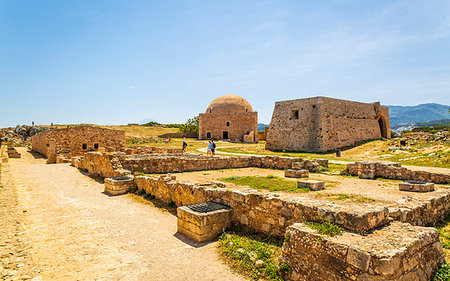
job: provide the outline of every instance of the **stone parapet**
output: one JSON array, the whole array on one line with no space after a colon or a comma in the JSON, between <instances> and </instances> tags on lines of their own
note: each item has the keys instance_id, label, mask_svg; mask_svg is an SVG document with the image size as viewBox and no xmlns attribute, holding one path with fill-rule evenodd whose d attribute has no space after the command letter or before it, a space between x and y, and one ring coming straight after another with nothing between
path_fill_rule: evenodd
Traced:
<instances>
[{"instance_id":1,"label":"stone parapet","mask_svg":"<svg viewBox=\"0 0 450 281\"><path fill-rule=\"evenodd\" d=\"M279 263L286 263L289 268L284 274L285 280L321 281L338 280L348 281L353 280L381 280L418 281L429 280L440 264L444 262L444 253L438 237L438 232L433 228L415 227L405 223L394 222L365 235L345 231L342 235L332 237L321 235L315 230L310 228L304 224L299 223L288 227Z\"/></svg>"}]
</instances>

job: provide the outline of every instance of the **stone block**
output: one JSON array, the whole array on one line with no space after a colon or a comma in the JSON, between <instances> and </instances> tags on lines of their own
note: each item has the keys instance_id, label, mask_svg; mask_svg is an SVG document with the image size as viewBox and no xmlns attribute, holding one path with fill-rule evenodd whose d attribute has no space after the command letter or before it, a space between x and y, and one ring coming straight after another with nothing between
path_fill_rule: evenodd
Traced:
<instances>
[{"instance_id":1,"label":"stone block","mask_svg":"<svg viewBox=\"0 0 450 281\"><path fill-rule=\"evenodd\" d=\"M134 178L131 176L119 176L121 177L105 178L105 187L104 192L107 193L111 195L119 195L124 194L130 191L134 186Z\"/></svg>"},{"instance_id":2,"label":"stone block","mask_svg":"<svg viewBox=\"0 0 450 281\"><path fill-rule=\"evenodd\" d=\"M310 180L299 180L301 181L297 181L297 187L300 188L308 188L313 191L317 191L321 190L325 188L325 183L324 181Z\"/></svg>"},{"instance_id":3,"label":"stone block","mask_svg":"<svg viewBox=\"0 0 450 281\"><path fill-rule=\"evenodd\" d=\"M420 192L427 192L434 191L435 189L434 183L425 182L415 181L409 181L405 182L399 183L399 190L401 191Z\"/></svg>"},{"instance_id":4,"label":"stone block","mask_svg":"<svg viewBox=\"0 0 450 281\"><path fill-rule=\"evenodd\" d=\"M227 206L212 202L201 203L182 206L177 208L177 231L187 237L197 242L204 242L212 240L218 236L221 233L230 225L232 217L232 209Z\"/></svg>"},{"instance_id":5,"label":"stone block","mask_svg":"<svg viewBox=\"0 0 450 281\"><path fill-rule=\"evenodd\" d=\"M305 178L309 177L309 171L306 169L289 169L285 170L285 177L298 178Z\"/></svg>"}]
</instances>

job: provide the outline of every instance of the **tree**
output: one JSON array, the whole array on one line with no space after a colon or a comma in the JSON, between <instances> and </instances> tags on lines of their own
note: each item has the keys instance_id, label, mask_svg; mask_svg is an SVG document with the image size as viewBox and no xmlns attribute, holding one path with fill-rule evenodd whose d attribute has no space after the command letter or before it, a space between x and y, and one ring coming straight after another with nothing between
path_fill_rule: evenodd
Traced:
<instances>
[{"instance_id":1,"label":"tree","mask_svg":"<svg viewBox=\"0 0 450 281\"><path fill-rule=\"evenodd\" d=\"M197 116L194 117L189 119L188 118L187 122L179 127L179 131L184 132L197 132L198 134L199 128L199 117Z\"/></svg>"}]
</instances>

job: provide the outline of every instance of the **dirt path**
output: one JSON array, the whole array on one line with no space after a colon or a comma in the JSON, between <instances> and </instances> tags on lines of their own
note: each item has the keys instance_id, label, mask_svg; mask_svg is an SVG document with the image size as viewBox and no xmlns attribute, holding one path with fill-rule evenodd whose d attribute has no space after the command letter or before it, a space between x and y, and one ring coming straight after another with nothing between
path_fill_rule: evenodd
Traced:
<instances>
[{"instance_id":1,"label":"dirt path","mask_svg":"<svg viewBox=\"0 0 450 281\"><path fill-rule=\"evenodd\" d=\"M36 159L29 153L21 149L22 159L10 159L9 164L3 166L4 183L12 184L16 188L20 207L24 212L24 222L28 232L28 236L32 243L32 253L44 280L243 280L243 278L234 274L218 259L217 242L200 247L182 241L176 234L176 217L167 212L150 205L139 203L129 195L110 197L102 193L103 185L86 176L67 164L59 164L45 165L43 159Z\"/></svg>"}]
</instances>

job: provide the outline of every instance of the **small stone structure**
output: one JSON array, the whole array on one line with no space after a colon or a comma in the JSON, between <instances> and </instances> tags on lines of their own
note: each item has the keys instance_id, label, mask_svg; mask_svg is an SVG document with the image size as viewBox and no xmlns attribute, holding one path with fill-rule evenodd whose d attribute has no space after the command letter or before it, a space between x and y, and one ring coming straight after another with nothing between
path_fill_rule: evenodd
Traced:
<instances>
[{"instance_id":1,"label":"small stone structure","mask_svg":"<svg viewBox=\"0 0 450 281\"><path fill-rule=\"evenodd\" d=\"M227 228L231 225L232 210L230 207L213 202L204 202L200 203L182 206L177 208L177 231L189 238L197 242L206 242L214 239Z\"/></svg>"},{"instance_id":2,"label":"small stone structure","mask_svg":"<svg viewBox=\"0 0 450 281\"><path fill-rule=\"evenodd\" d=\"M314 97L310 98L276 102L267 137L266 149L275 150L318 152L324 152L353 145L361 141L384 138L390 138L389 115L388 107L380 106L379 102L370 104L323 97Z\"/></svg>"},{"instance_id":3,"label":"small stone structure","mask_svg":"<svg viewBox=\"0 0 450 281\"><path fill-rule=\"evenodd\" d=\"M81 126L59 129L53 129L44 131L33 135L31 139L32 143L32 150L46 156L48 159L47 163L56 163L58 155L60 155L62 160L65 158L69 159L73 156L79 156L89 151L95 151L102 147L108 147L114 150L119 150L125 147L125 132L92 126L83 125Z\"/></svg>"},{"instance_id":4,"label":"small stone structure","mask_svg":"<svg viewBox=\"0 0 450 281\"><path fill-rule=\"evenodd\" d=\"M442 174L423 171L410 170L406 168L402 167L400 163L390 163L368 162L356 162L353 164L348 164L347 169L341 172L341 174L354 175L366 179L373 179L379 177L383 178L403 180L414 181L425 181L434 183L439 184L443 184L450 183L450 174Z\"/></svg>"},{"instance_id":5,"label":"small stone structure","mask_svg":"<svg viewBox=\"0 0 450 281\"><path fill-rule=\"evenodd\" d=\"M105 185L104 192L109 194L112 195L119 195L127 193L134 187L134 178L131 176L118 176L120 177L106 178L104 179Z\"/></svg>"},{"instance_id":6,"label":"small stone structure","mask_svg":"<svg viewBox=\"0 0 450 281\"><path fill-rule=\"evenodd\" d=\"M294 224L287 229L285 242L282 248L282 254L279 262L288 264L289 268L284 274L285 280L318 281L341 280L345 281L356 280L360 281L367 280L383 280L420 281L429 280L440 264L444 262L444 255L437 230L433 228L415 227L405 223L393 222L364 236L346 231L341 235L332 237L321 235L315 230L301 223Z\"/></svg>"},{"instance_id":7,"label":"small stone structure","mask_svg":"<svg viewBox=\"0 0 450 281\"><path fill-rule=\"evenodd\" d=\"M309 177L309 171L305 169L289 169L285 170L285 177L296 178L305 178Z\"/></svg>"},{"instance_id":8,"label":"small stone structure","mask_svg":"<svg viewBox=\"0 0 450 281\"><path fill-rule=\"evenodd\" d=\"M21 154L17 151L15 147L9 146L8 146L6 151L8 156L8 158L21 158Z\"/></svg>"},{"instance_id":9,"label":"small stone structure","mask_svg":"<svg viewBox=\"0 0 450 281\"><path fill-rule=\"evenodd\" d=\"M403 191L420 192L428 192L433 191L435 190L434 183L425 182L419 181L407 181L405 182L399 183L399 190Z\"/></svg>"},{"instance_id":10,"label":"small stone structure","mask_svg":"<svg viewBox=\"0 0 450 281\"><path fill-rule=\"evenodd\" d=\"M308 188L313 191L317 191L322 190L325 188L325 183L324 181L310 180L299 180L301 181L297 181L297 187L300 188Z\"/></svg>"},{"instance_id":11,"label":"small stone structure","mask_svg":"<svg viewBox=\"0 0 450 281\"><path fill-rule=\"evenodd\" d=\"M254 112L249 102L240 96L234 95L223 95L212 101L205 113L199 114L199 133L198 137L202 140L207 139L213 139L217 140L221 139L244 142L258 142L258 137L257 116L257 112Z\"/></svg>"}]
</instances>

